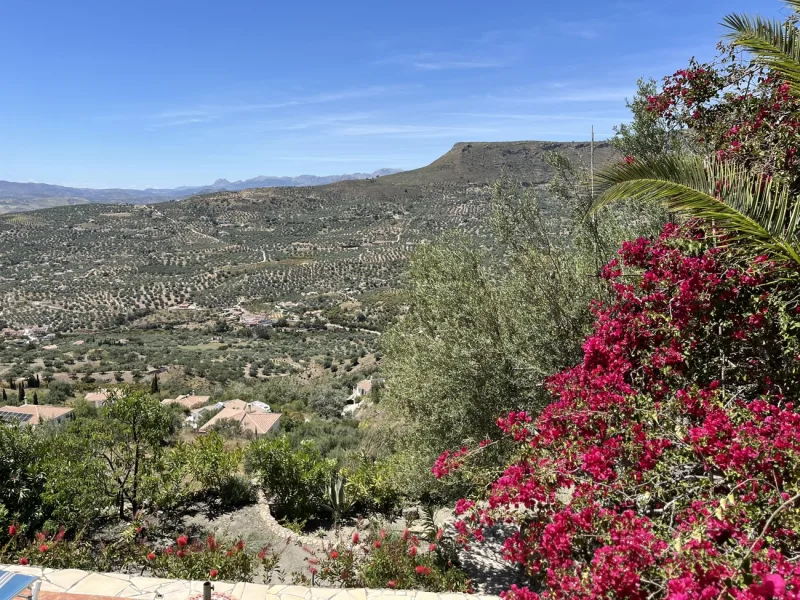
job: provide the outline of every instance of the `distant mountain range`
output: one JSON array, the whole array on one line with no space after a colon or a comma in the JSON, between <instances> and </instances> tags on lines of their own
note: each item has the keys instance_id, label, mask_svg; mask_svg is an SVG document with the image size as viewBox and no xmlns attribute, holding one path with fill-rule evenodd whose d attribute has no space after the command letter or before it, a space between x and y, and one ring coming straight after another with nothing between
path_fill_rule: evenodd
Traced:
<instances>
[{"instance_id":1,"label":"distant mountain range","mask_svg":"<svg viewBox=\"0 0 800 600\"><path fill-rule=\"evenodd\" d=\"M199 194L223 191L237 191L254 188L273 187L293 187L323 185L340 181L367 179L398 173L401 169L390 169L386 168L369 173L359 173L323 176L303 175L293 177L261 176L250 179L231 182L225 179L218 179L212 184L205 186L186 186L164 189L149 188L144 190L115 188L107 189L76 188L40 183L25 183L0 180L0 213L17 212L63 205L94 203L152 203L183 198Z\"/></svg>"}]
</instances>

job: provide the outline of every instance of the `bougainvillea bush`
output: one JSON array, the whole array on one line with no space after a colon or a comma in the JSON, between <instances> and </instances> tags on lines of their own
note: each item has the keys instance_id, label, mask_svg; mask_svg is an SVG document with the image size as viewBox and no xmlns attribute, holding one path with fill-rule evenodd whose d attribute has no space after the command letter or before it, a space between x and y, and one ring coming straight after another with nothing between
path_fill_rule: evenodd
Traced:
<instances>
[{"instance_id":1,"label":"bougainvillea bush","mask_svg":"<svg viewBox=\"0 0 800 600\"><path fill-rule=\"evenodd\" d=\"M506 597L523 600L562 598L668 598L672 600L732 598L800 598L800 441L798 319L798 274L763 257L740 257L733 246L719 248L697 227L668 225L659 239L628 242L602 273L613 292L613 301L594 305L595 332L585 341L583 362L549 379L554 401L535 421L525 413L511 413L498 420L499 429L519 447L517 455L483 498L459 500L457 529L464 544L482 540L484 528L498 522L519 523L519 531L504 542L505 557L524 566L528 584L512 587ZM444 453L433 469L441 477L469 462L479 448Z\"/></svg>"}]
</instances>

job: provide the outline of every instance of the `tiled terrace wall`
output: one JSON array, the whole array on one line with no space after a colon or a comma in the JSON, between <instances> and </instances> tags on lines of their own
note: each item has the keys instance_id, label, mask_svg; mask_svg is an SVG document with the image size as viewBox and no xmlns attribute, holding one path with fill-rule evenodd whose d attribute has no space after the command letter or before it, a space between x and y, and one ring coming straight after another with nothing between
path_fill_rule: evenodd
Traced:
<instances>
[{"instance_id":1,"label":"tiled terrace wall","mask_svg":"<svg viewBox=\"0 0 800 600\"><path fill-rule=\"evenodd\" d=\"M196 581L164 579L114 573L97 573L72 569L66 570L43 569L38 567L8 566L0 565L0 569L39 576L43 579L42 591L69 594L87 594L101 596L142 600L184 600L201 595L204 581ZM447 593L439 594L410 590L394 590L311 588L289 585L266 585L262 584L214 582L214 591L239 600L468 600L497 600L496 596L485 596Z\"/></svg>"}]
</instances>

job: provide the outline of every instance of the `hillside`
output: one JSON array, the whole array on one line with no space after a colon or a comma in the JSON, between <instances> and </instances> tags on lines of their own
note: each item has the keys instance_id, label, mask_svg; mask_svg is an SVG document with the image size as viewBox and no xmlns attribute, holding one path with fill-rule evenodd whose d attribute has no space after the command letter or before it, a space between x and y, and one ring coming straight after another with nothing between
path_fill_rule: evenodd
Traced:
<instances>
[{"instance_id":1,"label":"hillside","mask_svg":"<svg viewBox=\"0 0 800 600\"><path fill-rule=\"evenodd\" d=\"M492 182L505 172L543 192L550 173L544 159L546 152L559 151L582 163L588 163L588 143L512 142L459 144L427 167L387 176L308 187L265 188L207 194L175 202L133 206L87 204L60 207L0 217L0 321L16 326L40 324L63 330L108 328L136 316L154 313L187 301L214 310L240 305L296 299L313 294L339 294L341 298L359 298L394 287L410 253L418 245L456 227L478 238L487 238ZM605 162L613 155L608 143L596 144L595 163ZM551 208L550 219L559 220L557 207Z\"/></svg>"},{"instance_id":2,"label":"hillside","mask_svg":"<svg viewBox=\"0 0 800 600\"><path fill-rule=\"evenodd\" d=\"M371 173L358 173L323 176L303 175L292 177L261 176L250 179L231 182L225 179L218 179L212 184L204 186L185 186L163 189L101 189L68 187L41 183L0 181L0 214L11 212L20 212L64 205L91 203L153 203L188 197L193 195L218 191L235 191L253 188L285 186L289 187L319 185L345 180L362 179L399 172L399 169L381 169Z\"/></svg>"}]
</instances>

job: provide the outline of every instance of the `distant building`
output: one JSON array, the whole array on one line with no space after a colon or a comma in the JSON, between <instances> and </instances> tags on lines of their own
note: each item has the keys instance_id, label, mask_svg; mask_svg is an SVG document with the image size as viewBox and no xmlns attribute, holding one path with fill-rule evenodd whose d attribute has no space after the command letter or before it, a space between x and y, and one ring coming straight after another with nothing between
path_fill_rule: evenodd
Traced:
<instances>
[{"instance_id":1,"label":"distant building","mask_svg":"<svg viewBox=\"0 0 800 600\"><path fill-rule=\"evenodd\" d=\"M374 388L381 387L385 382L385 380L381 378L376 378L372 379L366 379L361 381L354 387L352 397L355 398L370 394Z\"/></svg>"},{"instance_id":2,"label":"distant building","mask_svg":"<svg viewBox=\"0 0 800 600\"><path fill-rule=\"evenodd\" d=\"M173 399L166 399L162 400L162 405L178 404L189 410L194 409L206 404L210 401L210 396L200 396L191 394L193 395L181 395Z\"/></svg>"},{"instance_id":3,"label":"distant building","mask_svg":"<svg viewBox=\"0 0 800 600\"><path fill-rule=\"evenodd\" d=\"M44 405L26 404L22 406L10 406L0 407L0 422L4 422L10 424L18 423L36 426L46 421L62 422L72 418L74 413L73 408Z\"/></svg>"},{"instance_id":4,"label":"distant building","mask_svg":"<svg viewBox=\"0 0 800 600\"><path fill-rule=\"evenodd\" d=\"M239 399L236 406L232 406L231 403L226 403L225 407L205 424L197 430L201 433L205 433L211 430L215 424L223 420L232 420L239 423L243 431L250 432L257 436L261 436L271 432L276 432L280 430L280 420L281 414L269 412L252 404L243 403L244 408L238 408L238 402L243 402Z\"/></svg>"},{"instance_id":5,"label":"distant building","mask_svg":"<svg viewBox=\"0 0 800 600\"><path fill-rule=\"evenodd\" d=\"M84 399L88 403L97 408L105 405L110 395L109 391L105 389L101 389L101 390L94 392L87 393Z\"/></svg>"}]
</instances>

